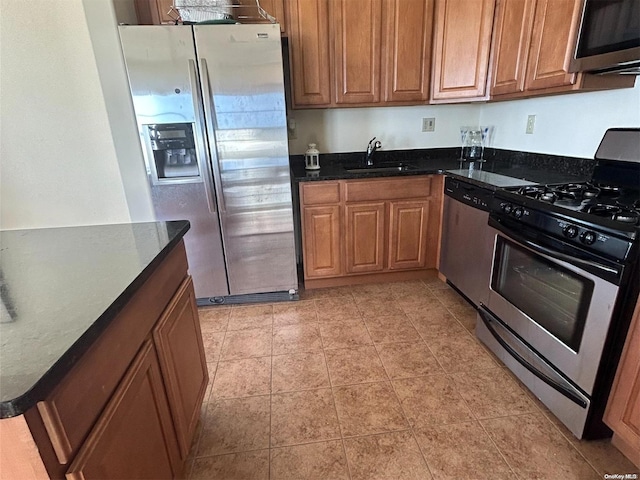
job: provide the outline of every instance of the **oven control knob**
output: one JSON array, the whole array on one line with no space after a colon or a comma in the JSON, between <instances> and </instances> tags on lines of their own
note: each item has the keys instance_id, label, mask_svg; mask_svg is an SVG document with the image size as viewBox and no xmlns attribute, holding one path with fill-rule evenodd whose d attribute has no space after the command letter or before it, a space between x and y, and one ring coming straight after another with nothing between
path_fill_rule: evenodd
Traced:
<instances>
[{"instance_id":1,"label":"oven control knob","mask_svg":"<svg viewBox=\"0 0 640 480\"><path fill-rule=\"evenodd\" d=\"M504 213L509 214L513 211L513 205L509 203L503 203L502 205L501 203L501 208Z\"/></svg>"},{"instance_id":2,"label":"oven control knob","mask_svg":"<svg viewBox=\"0 0 640 480\"><path fill-rule=\"evenodd\" d=\"M569 238L574 238L578 236L579 230L576 226L572 225L567 225L562 231L565 236Z\"/></svg>"},{"instance_id":3,"label":"oven control knob","mask_svg":"<svg viewBox=\"0 0 640 480\"><path fill-rule=\"evenodd\" d=\"M588 232L584 232L581 236L580 239L583 243L587 245L591 245L595 243L596 239L597 238L595 233L594 232L586 231Z\"/></svg>"},{"instance_id":4,"label":"oven control knob","mask_svg":"<svg viewBox=\"0 0 640 480\"><path fill-rule=\"evenodd\" d=\"M513 212L514 217L518 218L518 219L522 217L524 212L524 211L522 207L516 207Z\"/></svg>"}]
</instances>

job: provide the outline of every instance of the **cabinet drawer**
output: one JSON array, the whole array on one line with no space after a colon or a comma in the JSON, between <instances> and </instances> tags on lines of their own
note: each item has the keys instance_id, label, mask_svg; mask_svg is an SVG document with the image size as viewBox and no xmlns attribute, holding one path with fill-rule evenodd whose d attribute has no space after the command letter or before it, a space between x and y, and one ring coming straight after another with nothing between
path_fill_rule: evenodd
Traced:
<instances>
[{"instance_id":1,"label":"cabinet drawer","mask_svg":"<svg viewBox=\"0 0 640 480\"><path fill-rule=\"evenodd\" d=\"M407 178L353 181L345 182L345 197L347 202L368 201L374 201L428 197L431 193L431 176L420 176Z\"/></svg>"},{"instance_id":2,"label":"cabinet drawer","mask_svg":"<svg viewBox=\"0 0 640 480\"><path fill-rule=\"evenodd\" d=\"M64 465L70 462L98 418L145 339L187 274L187 259L182 241L174 249L118 315L72 369L45 400L36 404L59 462Z\"/></svg>"},{"instance_id":3,"label":"cabinet drawer","mask_svg":"<svg viewBox=\"0 0 640 480\"><path fill-rule=\"evenodd\" d=\"M301 184L301 197L303 205L316 205L338 203L340 202L340 184L337 182L320 182L312 184L306 183Z\"/></svg>"}]
</instances>

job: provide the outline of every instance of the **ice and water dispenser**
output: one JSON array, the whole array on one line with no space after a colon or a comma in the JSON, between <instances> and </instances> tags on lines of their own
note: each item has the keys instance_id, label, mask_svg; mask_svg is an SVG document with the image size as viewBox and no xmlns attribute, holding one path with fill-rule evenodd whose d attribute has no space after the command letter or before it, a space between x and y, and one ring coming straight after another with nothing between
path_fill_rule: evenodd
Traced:
<instances>
[{"instance_id":1,"label":"ice and water dispenser","mask_svg":"<svg viewBox=\"0 0 640 480\"><path fill-rule=\"evenodd\" d=\"M155 169L158 181L191 178L200 176L196 154L193 127L193 123L176 123L172 124L159 124L147 125Z\"/></svg>"}]
</instances>

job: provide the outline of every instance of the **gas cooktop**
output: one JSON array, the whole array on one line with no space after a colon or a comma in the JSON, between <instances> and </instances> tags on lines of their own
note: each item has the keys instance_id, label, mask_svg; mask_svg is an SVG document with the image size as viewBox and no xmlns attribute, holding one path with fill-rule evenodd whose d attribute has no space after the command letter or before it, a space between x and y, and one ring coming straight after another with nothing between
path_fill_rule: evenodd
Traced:
<instances>
[{"instance_id":1,"label":"gas cooktop","mask_svg":"<svg viewBox=\"0 0 640 480\"><path fill-rule=\"evenodd\" d=\"M568 221L581 222L581 228L592 230L602 228L609 233L619 233L623 236L634 240L640 237L640 128L612 128L606 132L596 152L595 158L596 162L591 181L549 185L515 186L504 187L501 192L496 192L499 210L515 218L530 221L528 208L540 212L535 216L548 215ZM568 229L563 235L573 234L574 229ZM545 222L541 220L536 221L541 227Z\"/></svg>"},{"instance_id":2,"label":"gas cooktop","mask_svg":"<svg viewBox=\"0 0 640 480\"><path fill-rule=\"evenodd\" d=\"M586 214L593 216L593 221L597 223L599 217L623 224L640 226L640 190L613 184L598 182L585 182L554 185L541 185L503 188L504 190L518 194L526 198L534 199L547 204L552 204L556 207Z\"/></svg>"},{"instance_id":3,"label":"gas cooktop","mask_svg":"<svg viewBox=\"0 0 640 480\"><path fill-rule=\"evenodd\" d=\"M496 191L491 215L516 224L556 238L597 255L603 255L622 261L637 257L636 252L640 243L640 129L608 129L596 153L596 164L591 180L587 182L543 185L508 186Z\"/></svg>"}]
</instances>

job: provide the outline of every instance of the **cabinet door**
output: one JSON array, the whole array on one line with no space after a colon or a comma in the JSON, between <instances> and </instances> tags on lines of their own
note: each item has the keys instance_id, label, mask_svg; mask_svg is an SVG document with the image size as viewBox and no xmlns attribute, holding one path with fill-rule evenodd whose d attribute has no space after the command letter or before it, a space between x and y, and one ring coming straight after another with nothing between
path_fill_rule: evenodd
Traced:
<instances>
[{"instance_id":1,"label":"cabinet door","mask_svg":"<svg viewBox=\"0 0 640 480\"><path fill-rule=\"evenodd\" d=\"M153 336L164 381L174 425L183 461L187 457L199 418L202 402L208 381L207 368L192 278L188 277L183 283L154 329Z\"/></svg>"},{"instance_id":2,"label":"cabinet door","mask_svg":"<svg viewBox=\"0 0 640 480\"><path fill-rule=\"evenodd\" d=\"M390 202L389 240L389 253L388 268L392 270L422 268L426 267L427 230L430 203L427 199L423 201Z\"/></svg>"},{"instance_id":3,"label":"cabinet door","mask_svg":"<svg viewBox=\"0 0 640 480\"><path fill-rule=\"evenodd\" d=\"M287 17L289 21L289 42L294 106L298 107L327 105L331 103L330 82L329 23L328 0L287 0Z\"/></svg>"},{"instance_id":4,"label":"cabinet door","mask_svg":"<svg viewBox=\"0 0 640 480\"><path fill-rule=\"evenodd\" d=\"M436 102L460 99L466 101L473 99L481 100L486 99L486 92L488 66L495 0L436 0L435 9L433 76L432 81L432 99Z\"/></svg>"},{"instance_id":5,"label":"cabinet door","mask_svg":"<svg viewBox=\"0 0 640 480\"><path fill-rule=\"evenodd\" d=\"M528 90L533 90L571 85L575 82L577 74L568 73L568 66L576 38L581 5L583 0L537 0L531 44L529 54L525 87Z\"/></svg>"},{"instance_id":6,"label":"cabinet door","mask_svg":"<svg viewBox=\"0 0 640 480\"><path fill-rule=\"evenodd\" d=\"M385 211L385 203L381 202L367 203L346 205L345 209L346 237L346 273L359 273L380 271L384 269L384 257L385 227L384 223Z\"/></svg>"},{"instance_id":7,"label":"cabinet door","mask_svg":"<svg viewBox=\"0 0 640 480\"><path fill-rule=\"evenodd\" d=\"M493 48L493 58L491 96L519 92L524 90L526 68L533 25L533 19L536 4L536 0L500 0L497 9Z\"/></svg>"},{"instance_id":8,"label":"cabinet door","mask_svg":"<svg viewBox=\"0 0 640 480\"><path fill-rule=\"evenodd\" d=\"M280 25L282 34L287 32L286 26L287 27L285 11L284 4L284 0L260 0L260 6L268 13L272 16L276 18L276 20Z\"/></svg>"},{"instance_id":9,"label":"cabinet door","mask_svg":"<svg viewBox=\"0 0 640 480\"><path fill-rule=\"evenodd\" d=\"M610 426L614 432L613 443L633 462L640 467L640 301L638 301L625 344L607 406L604 417L606 424Z\"/></svg>"},{"instance_id":10,"label":"cabinet door","mask_svg":"<svg viewBox=\"0 0 640 480\"><path fill-rule=\"evenodd\" d=\"M334 30L334 68L336 99L336 104L376 103L380 101L380 77L382 0L333 0L331 17Z\"/></svg>"},{"instance_id":11,"label":"cabinet door","mask_svg":"<svg viewBox=\"0 0 640 480\"><path fill-rule=\"evenodd\" d=\"M178 11L173 11L173 0L135 0L135 8L139 24L173 24L179 16Z\"/></svg>"},{"instance_id":12,"label":"cabinet door","mask_svg":"<svg viewBox=\"0 0 640 480\"><path fill-rule=\"evenodd\" d=\"M310 278L337 276L341 274L340 233L340 205L328 205L324 206L303 207L303 236L302 241L303 245L304 269L305 277Z\"/></svg>"},{"instance_id":13,"label":"cabinet door","mask_svg":"<svg viewBox=\"0 0 640 480\"><path fill-rule=\"evenodd\" d=\"M388 0L384 2L383 23L385 30L383 47L384 63L384 102L424 102L428 99L431 62L431 46L433 15L433 0Z\"/></svg>"},{"instance_id":14,"label":"cabinet door","mask_svg":"<svg viewBox=\"0 0 640 480\"><path fill-rule=\"evenodd\" d=\"M155 349L151 340L147 340L141 349L102 415L77 455L66 475L68 480L83 480L115 478L126 479L174 478L181 474L181 461L161 376Z\"/></svg>"}]
</instances>

